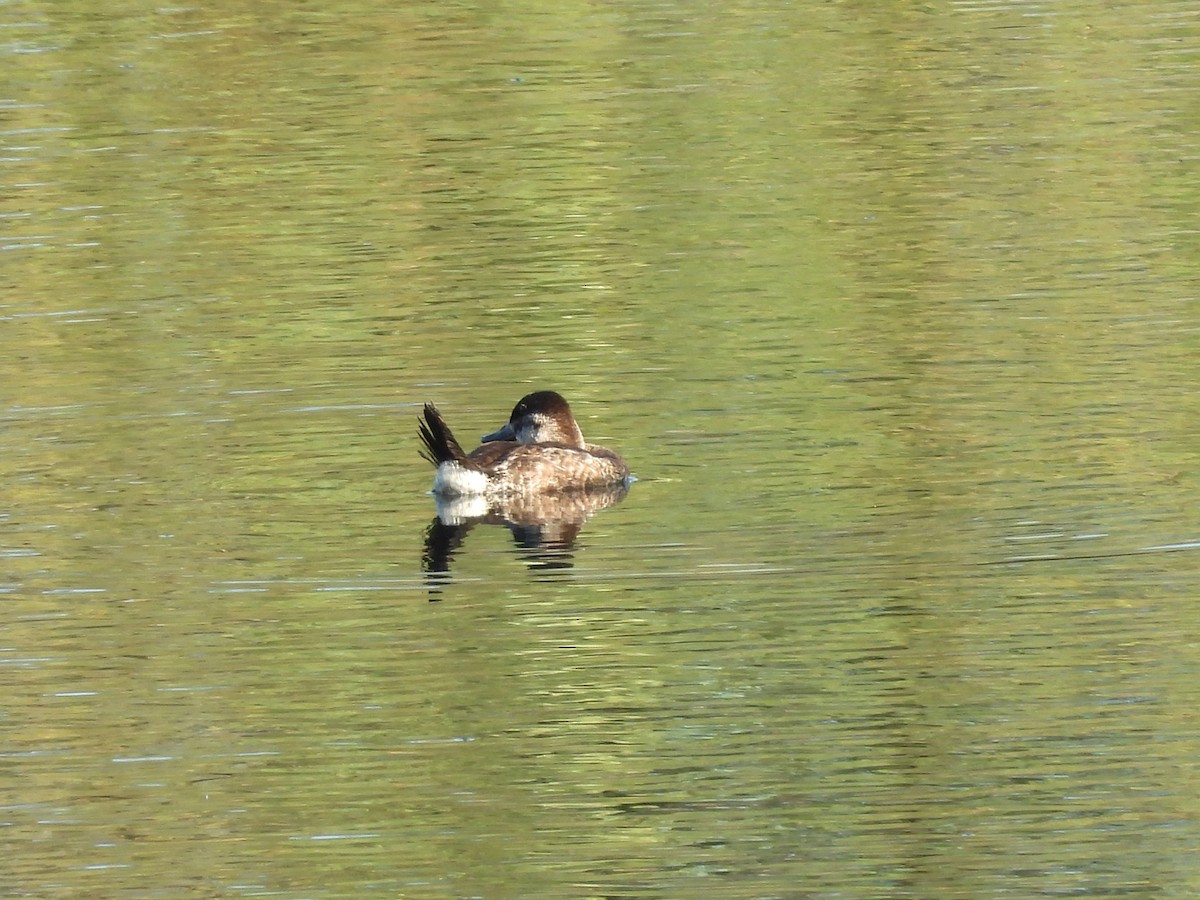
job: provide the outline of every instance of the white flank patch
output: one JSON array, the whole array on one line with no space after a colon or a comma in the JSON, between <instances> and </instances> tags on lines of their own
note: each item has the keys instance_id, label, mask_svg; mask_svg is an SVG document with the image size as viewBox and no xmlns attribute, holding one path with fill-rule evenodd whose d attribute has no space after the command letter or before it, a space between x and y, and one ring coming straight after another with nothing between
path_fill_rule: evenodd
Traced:
<instances>
[{"instance_id":1,"label":"white flank patch","mask_svg":"<svg viewBox=\"0 0 1200 900\"><path fill-rule=\"evenodd\" d=\"M464 468L455 462L441 463L437 469L433 489L434 493L449 496L457 496L487 493L489 480L487 476L481 472Z\"/></svg>"}]
</instances>

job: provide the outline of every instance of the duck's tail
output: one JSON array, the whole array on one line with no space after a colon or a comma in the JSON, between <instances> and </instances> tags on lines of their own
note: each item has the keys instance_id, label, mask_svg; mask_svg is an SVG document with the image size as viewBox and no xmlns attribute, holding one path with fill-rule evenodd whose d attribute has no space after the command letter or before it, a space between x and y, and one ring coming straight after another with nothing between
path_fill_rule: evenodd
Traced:
<instances>
[{"instance_id":1,"label":"duck's tail","mask_svg":"<svg viewBox=\"0 0 1200 900\"><path fill-rule=\"evenodd\" d=\"M437 466L445 462L465 460L466 455L441 415L434 405L427 403L424 406L424 421L419 420L419 433L424 446L420 452L422 457Z\"/></svg>"}]
</instances>

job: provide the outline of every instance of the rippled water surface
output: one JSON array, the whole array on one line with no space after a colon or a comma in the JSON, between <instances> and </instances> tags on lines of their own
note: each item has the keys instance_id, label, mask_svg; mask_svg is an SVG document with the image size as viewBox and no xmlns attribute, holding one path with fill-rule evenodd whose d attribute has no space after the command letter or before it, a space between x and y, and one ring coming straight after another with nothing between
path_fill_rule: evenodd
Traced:
<instances>
[{"instance_id":1,"label":"rippled water surface","mask_svg":"<svg viewBox=\"0 0 1200 900\"><path fill-rule=\"evenodd\" d=\"M0 12L0 604L1 893L29 897L1193 897L1200 894L1200 519L1199 17L1189 3L703 4L222 4L167 6L8 2ZM546 386L570 398L588 438L622 452L638 477L630 492L581 509L516 510L466 531L439 517L415 432L421 403L436 402L465 444L500 425L522 393Z\"/></svg>"}]
</instances>

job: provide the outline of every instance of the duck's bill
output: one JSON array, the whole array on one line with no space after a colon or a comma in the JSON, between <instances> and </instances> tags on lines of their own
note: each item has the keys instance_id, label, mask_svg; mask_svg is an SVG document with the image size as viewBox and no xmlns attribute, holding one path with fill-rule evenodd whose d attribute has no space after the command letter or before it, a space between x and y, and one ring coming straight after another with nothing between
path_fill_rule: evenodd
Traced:
<instances>
[{"instance_id":1,"label":"duck's bill","mask_svg":"<svg viewBox=\"0 0 1200 900\"><path fill-rule=\"evenodd\" d=\"M514 429L511 422L506 424L500 429L492 433L485 435L480 439L482 443L501 441L515 441L516 437Z\"/></svg>"}]
</instances>

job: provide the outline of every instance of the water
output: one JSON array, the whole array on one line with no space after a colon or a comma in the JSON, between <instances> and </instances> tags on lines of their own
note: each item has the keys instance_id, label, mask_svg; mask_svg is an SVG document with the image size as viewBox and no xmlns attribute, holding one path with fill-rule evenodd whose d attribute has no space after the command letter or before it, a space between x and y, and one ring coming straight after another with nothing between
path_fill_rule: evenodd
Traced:
<instances>
[{"instance_id":1,"label":"water","mask_svg":"<svg viewBox=\"0 0 1200 900\"><path fill-rule=\"evenodd\" d=\"M957 4L934 8L651 4L497 11L440 5L256 9L27 3L1 6L0 299L0 625L3 893L13 896L540 897L1193 897L1200 887L1193 780L1197 750L1197 394L1196 17L1186 4ZM416 415L433 400L464 440L497 427L521 393L548 386L568 396L589 439L622 452L639 479L627 496L538 545L500 525L478 524L431 566L432 470L417 457Z\"/></svg>"}]
</instances>

